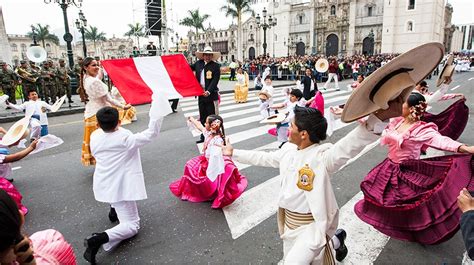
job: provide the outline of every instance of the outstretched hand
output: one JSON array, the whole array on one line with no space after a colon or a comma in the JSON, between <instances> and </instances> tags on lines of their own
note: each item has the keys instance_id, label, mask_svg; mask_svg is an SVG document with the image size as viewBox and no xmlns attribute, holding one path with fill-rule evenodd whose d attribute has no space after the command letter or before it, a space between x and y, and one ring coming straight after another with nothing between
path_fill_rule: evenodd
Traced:
<instances>
[{"instance_id":1,"label":"outstretched hand","mask_svg":"<svg viewBox=\"0 0 474 265\"><path fill-rule=\"evenodd\" d=\"M222 147L222 149L223 155L228 156L232 156L233 154L233 147L230 143L230 142L229 138L226 138L226 145Z\"/></svg>"},{"instance_id":2,"label":"outstretched hand","mask_svg":"<svg viewBox=\"0 0 474 265\"><path fill-rule=\"evenodd\" d=\"M31 143L29 146L32 150L36 149L37 143L38 143L38 139L37 139L32 142Z\"/></svg>"},{"instance_id":3,"label":"outstretched hand","mask_svg":"<svg viewBox=\"0 0 474 265\"><path fill-rule=\"evenodd\" d=\"M400 96L395 99L391 101L388 103L389 107L387 110L381 109L379 110L374 113L377 117L378 118L383 121L391 118L398 117L402 115L402 107L404 103L403 97L401 96Z\"/></svg>"},{"instance_id":4,"label":"outstretched hand","mask_svg":"<svg viewBox=\"0 0 474 265\"><path fill-rule=\"evenodd\" d=\"M124 110L127 110L131 108L133 106L129 104L125 104L127 105L124 105Z\"/></svg>"},{"instance_id":5,"label":"outstretched hand","mask_svg":"<svg viewBox=\"0 0 474 265\"><path fill-rule=\"evenodd\" d=\"M457 199L458 199L457 203L462 212L465 212L470 210L474 210L474 198L470 195L469 191L465 188L463 188L460 192L460 194Z\"/></svg>"}]
</instances>

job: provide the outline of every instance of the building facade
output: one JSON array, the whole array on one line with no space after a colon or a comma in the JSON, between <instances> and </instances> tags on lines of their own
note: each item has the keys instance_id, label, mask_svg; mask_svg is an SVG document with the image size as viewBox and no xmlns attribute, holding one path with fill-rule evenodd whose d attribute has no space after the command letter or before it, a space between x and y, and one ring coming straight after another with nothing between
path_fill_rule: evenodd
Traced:
<instances>
[{"instance_id":1,"label":"building facade","mask_svg":"<svg viewBox=\"0 0 474 265\"><path fill-rule=\"evenodd\" d=\"M32 39L26 35L12 34L8 34L8 40L10 45L10 49L12 57L12 65L18 65L21 60L28 60L27 53L28 49L33 43ZM67 56L64 48L64 52L61 47L53 42L46 40L43 47L42 41L38 41L37 44L44 48L47 53L47 58L53 59L66 58Z\"/></svg>"},{"instance_id":2,"label":"building facade","mask_svg":"<svg viewBox=\"0 0 474 265\"><path fill-rule=\"evenodd\" d=\"M462 33L462 42L460 51L467 51L474 50L473 41L474 43L474 23L472 24L465 24L459 25L459 28Z\"/></svg>"}]
</instances>

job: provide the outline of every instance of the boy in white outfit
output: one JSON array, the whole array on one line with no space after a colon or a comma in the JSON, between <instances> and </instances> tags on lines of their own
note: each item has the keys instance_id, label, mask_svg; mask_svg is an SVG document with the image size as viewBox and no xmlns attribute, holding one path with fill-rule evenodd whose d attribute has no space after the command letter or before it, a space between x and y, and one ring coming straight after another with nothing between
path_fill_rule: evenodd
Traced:
<instances>
[{"instance_id":1,"label":"boy in white outfit","mask_svg":"<svg viewBox=\"0 0 474 265\"><path fill-rule=\"evenodd\" d=\"M41 100L39 98L36 90L29 90L28 93L28 98L29 100L19 105L14 104L7 102L7 104L9 107L18 111L25 111L25 115L31 115L30 124L30 139L37 139L48 134L48 120L46 115L45 110L51 110L52 106Z\"/></svg>"},{"instance_id":2,"label":"boy in white outfit","mask_svg":"<svg viewBox=\"0 0 474 265\"><path fill-rule=\"evenodd\" d=\"M116 211L120 223L116 226L101 233L96 233L85 239L86 250L83 257L92 264L96 263L95 257L102 244L105 251L109 251L116 246L123 240L131 237L137 234L140 227L140 221L136 201L143 200L147 198L140 156L139 147L149 144L159 133L163 118L171 109L167 113L153 114L153 102L148 128L142 132L134 134L120 126L118 110L112 107L104 107L97 112L96 117L100 128L92 133L90 143L91 152L96 160L96 166L93 178L93 188L95 199L101 202L109 203Z\"/></svg>"}]
</instances>

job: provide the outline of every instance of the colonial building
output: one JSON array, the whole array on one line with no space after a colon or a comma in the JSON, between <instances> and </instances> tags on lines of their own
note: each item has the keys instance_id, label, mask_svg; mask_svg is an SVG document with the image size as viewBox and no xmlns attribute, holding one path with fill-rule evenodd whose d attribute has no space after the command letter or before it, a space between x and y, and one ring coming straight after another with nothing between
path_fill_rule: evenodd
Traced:
<instances>
[{"instance_id":1,"label":"colonial building","mask_svg":"<svg viewBox=\"0 0 474 265\"><path fill-rule=\"evenodd\" d=\"M28 48L34 43L31 38L25 35L12 34L8 34L8 39L12 56L12 61L13 65L18 65L20 60L28 60L27 53ZM66 53L64 48L64 52L59 45L57 45L51 41L47 40L44 44L44 48L41 40L36 43L45 49L47 53L47 57L53 59L66 58Z\"/></svg>"},{"instance_id":2,"label":"colonial building","mask_svg":"<svg viewBox=\"0 0 474 265\"><path fill-rule=\"evenodd\" d=\"M5 27L3 16L2 8L0 5L0 60L9 63L7 64L11 64L11 58L12 60L10 45L8 39L8 38Z\"/></svg>"},{"instance_id":3,"label":"colonial building","mask_svg":"<svg viewBox=\"0 0 474 265\"><path fill-rule=\"evenodd\" d=\"M474 50L473 42L474 40L474 24L461 24L463 25L459 25L460 30L462 33L462 40L461 51L466 50Z\"/></svg>"}]
</instances>

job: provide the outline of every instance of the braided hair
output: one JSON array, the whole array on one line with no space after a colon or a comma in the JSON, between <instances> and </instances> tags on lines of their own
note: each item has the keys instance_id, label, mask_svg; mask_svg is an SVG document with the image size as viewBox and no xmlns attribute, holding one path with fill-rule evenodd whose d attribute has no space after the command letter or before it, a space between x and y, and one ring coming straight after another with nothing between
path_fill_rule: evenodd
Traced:
<instances>
[{"instance_id":1,"label":"braided hair","mask_svg":"<svg viewBox=\"0 0 474 265\"><path fill-rule=\"evenodd\" d=\"M93 60L96 60L92 57L86 57L83 61L82 65L81 66L80 77L79 84L78 93L81 99L81 102L87 103L88 101L88 96L85 90L84 85L84 77L86 72L85 67L89 66Z\"/></svg>"},{"instance_id":2,"label":"braided hair","mask_svg":"<svg viewBox=\"0 0 474 265\"><path fill-rule=\"evenodd\" d=\"M212 126L213 122L214 122L218 121L219 125L217 126L219 127L215 134L219 134L219 135L223 140L225 146L225 132L224 128L223 121L222 117L218 115L212 114L207 117L209 125ZM212 128L211 129L212 131Z\"/></svg>"},{"instance_id":3,"label":"braided hair","mask_svg":"<svg viewBox=\"0 0 474 265\"><path fill-rule=\"evenodd\" d=\"M408 98L407 100L407 104L409 108L410 112L410 119L414 120L415 121L419 121L423 116L426 110L427 106L426 100L424 96L422 94L418 93L411 93Z\"/></svg>"}]
</instances>

